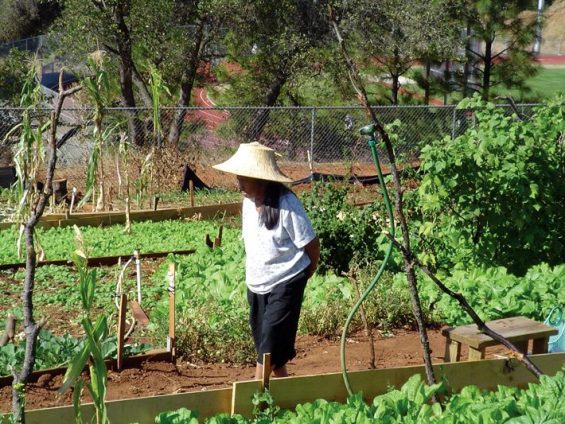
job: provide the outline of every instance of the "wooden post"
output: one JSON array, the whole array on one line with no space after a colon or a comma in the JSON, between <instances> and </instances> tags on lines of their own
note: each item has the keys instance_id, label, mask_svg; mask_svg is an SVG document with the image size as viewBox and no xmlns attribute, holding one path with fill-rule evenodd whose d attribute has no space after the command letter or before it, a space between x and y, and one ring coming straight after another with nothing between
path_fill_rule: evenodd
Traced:
<instances>
[{"instance_id":1,"label":"wooden post","mask_svg":"<svg viewBox=\"0 0 565 424\"><path fill-rule=\"evenodd\" d=\"M136 271L137 293L137 300L140 305L141 305L141 301L142 297L141 296L141 267L140 254L138 250L134 250L133 255L135 259Z\"/></svg>"},{"instance_id":2,"label":"wooden post","mask_svg":"<svg viewBox=\"0 0 565 424\"><path fill-rule=\"evenodd\" d=\"M223 233L223 225L220 225L218 232L218 236L215 239L213 247L215 248L221 246L222 237Z\"/></svg>"},{"instance_id":3,"label":"wooden post","mask_svg":"<svg viewBox=\"0 0 565 424\"><path fill-rule=\"evenodd\" d=\"M264 391L265 389L269 389L269 385L271 370L271 354L269 353L264 353L263 356L262 378L261 383L261 390Z\"/></svg>"},{"instance_id":4,"label":"wooden post","mask_svg":"<svg viewBox=\"0 0 565 424\"><path fill-rule=\"evenodd\" d=\"M193 207L195 206L194 197L194 185L192 180L189 180L189 190L190 202L190 206Z\"/></svg>"},{"instance_id":5,"label":"wooden post","mask_svg":"<svg viewBox=\"0 0 565 424\"><path fill-rule=\"evenodd\" d=\"M176 263L170 263L167 275L168 282L169 302L169 333L167 339L167 349L171 354L172 361L175 362L176 358L176 347L175 324L176 317L175 314L175 289L176 267Z\"/></svg>"},{"instance_id":6,"label":"wooden post","mask_svg":"<svg viewBox=\"0 0 565 424\"><path fill-rule=\"evenodd\" d=\"M158 207L158 203L160 199L160 197L158 196L154 196L153 201L153 210L156 211L157 211Z\"/></svg>"},{"instance_id":7,"label":"wooden post","mask_svg":"<svg viewBox=\"0 0 565 424\"><path fill-rule=\"evenodd\" d=\"M123 366L123 356L125 328L125 322L127 306L127 295L123 293L120 298L119 312L118 323L117 346L117 370L120 371Z\"/></svg>"}]
</instances>

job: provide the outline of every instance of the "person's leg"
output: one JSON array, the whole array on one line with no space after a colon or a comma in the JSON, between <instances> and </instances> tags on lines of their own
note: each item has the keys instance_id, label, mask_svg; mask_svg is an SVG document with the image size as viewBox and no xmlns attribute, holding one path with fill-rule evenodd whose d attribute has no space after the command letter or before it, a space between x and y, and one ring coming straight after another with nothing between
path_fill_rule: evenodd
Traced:
<instances>
[{"instance_id":1,"label":"person's leg","mask_svg":"<svg viewBox=\"0 0 565 424\"><path fill-rule=\"evenodd\" d=\"M287 377L288 375L286 364L281 367L272 370L272 375L277 378L280 377ZM256 380L260 380L262 379L263 369L263 365L257 362L256 367L255 374L255 378Z\"/></svg>"},{"instance_id":2,"label":"person's leg","mask_svg":"<svg viewBox=\"0 0 565 424\"><path fill-rule=\"evenodd\" d=\"M261 335L260 353L271 353L271 362L273 369L273 376L278 377L284 377L289 374L286 365L287 361L295 357L296 353L294 346L302 300L306 281L305 275L301 273L289 281L275 286L271 292L264 310ZM262 375L262 365L260 370L256 370L258 377ZM262 357L257 360L260 366L262 361Z\"/></svg>"}]
</instances>

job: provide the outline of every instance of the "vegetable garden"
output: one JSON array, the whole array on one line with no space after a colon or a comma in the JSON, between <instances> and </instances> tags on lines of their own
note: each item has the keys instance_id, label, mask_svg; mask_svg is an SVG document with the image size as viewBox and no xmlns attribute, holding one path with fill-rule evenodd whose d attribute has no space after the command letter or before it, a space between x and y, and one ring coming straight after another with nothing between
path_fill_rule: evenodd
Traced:
<instances>
[{"instance_id":1,"label":"vegetable garden","mask_svg":"<svg viewBox=\"0 0 565 424\"><path fill-rule=\"evenodd\" d=\"M17 371L29 365L30 348L34 353L33 369L68 367L56 390L74 388L63 401L76 406L26 412L30 423L92 417L97 421L134 419L143 422L197 422L198 411L209 423L234 422L562 422L565 417L564 353L531 356L534 369L546 374L537 379L526 370L529 358L514 349L496 351L506 357L477 362L428 365L429 346L422 342L425 366L352 372L353 389L364 394L349 394L339 374L234 383L232 387L198 393L177 393L163 399L152 399L106 402L109 360L162 350L188 364L228 364L242 366L256 361L248 324L239 218L220 213L206 220L180 214L173 220L151 221L151 211L143 211L146 222L136 222L126 196L124 224L65 227L65 220L79 219L80 213L49 221L49 215L41 216L52 191L50 183L42 193L17 185L0 197L4 203L17 210L9 217L20 223L0 230L0 266L23 261L22 245L27 250L25 269L0 270L0 328L6 327L8 342L0 344L0 375L13 382L16 403L26 401L25 381ZM392 335L401 328L417 329L421 338L427 329L477 322L469 308L483 321L522 315L543 322L552 308L565 306L565 159L563 148L565 133L565 98L560 96L539 107L529 119L505 113L475 97L461 102L460 107L474 113L475 124L453 139L436 140L422 149L420 170L404 170L400 186L395 162L389 158L391 172L381 185L395 191L397 198L393 219L386 212L386 194L367 189L371 202L360 207L351 200L358 188L339 181L314 182L297 190L322 243L321 265L307 285L299 329L300 334L335 340L362 292L373 285L385 258L392 252L382 276L357 315L353 316L351 331L365 331L369 347L374 345L375 333ZM136 298L149 318L145 326L138 325L122 347L124 320L131 319L118 304L117 281L130 301ZM124 260L110 266L89 266L89 259L119 255L129 259L133 252L166 254L165 258L143 260L134 271ZM104 177L91 161L87 181L90 200L104 195ZM389 153L398 141L399 122L382 128L374 115L374 124ZM23 131L22 156L33 159L34 146L41 138L30 125L27 140ZM238 193L224 189L225 198L211 192L211 203L230 203ZM104 133L99 121L95 130L97 153L103 157ZM27 162L30 180L37 179L39 163ZM43 260L71 259L70 264L39 266ZM150 163L137 185L149 187ZM25 322L25 330L9 332L10 322ZM9 412L7 395L2 397L1 413ZM395 222L400 229L396 235L384 231ZM219 234L215 242L205 243L205 235ZM46 181L52 182L53 172L48 165ZM164 198L174 199L174 194L155 193ZM104 73L90 84L102 84ZM34 314L42 320L30 318L32 298ZM430 383L430 371L440 378ZM80 408L79 404L88 400L94 404ZM104 88L91 86L91 95ZM20 304L22 279L24 306ZM449 289L440 291L437 281ZM470 308L461 307L463 297ZM205 194L198 201L207 203Z\"/></svg>"}]
</instances>

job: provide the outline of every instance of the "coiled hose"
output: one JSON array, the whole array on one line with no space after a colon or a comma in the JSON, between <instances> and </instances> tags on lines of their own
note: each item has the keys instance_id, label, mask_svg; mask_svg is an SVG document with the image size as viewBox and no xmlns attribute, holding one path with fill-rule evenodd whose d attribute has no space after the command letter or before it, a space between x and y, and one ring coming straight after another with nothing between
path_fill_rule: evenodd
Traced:
<instances>
[{"instance_id":1,"label":"coiled hose","mask_svg":"<svg viewBox=\"0 0 565 424\"><path fill-rule=\"evenodd\" d=\"M342 374L345 385L349 395L353 394L350 383L346 365L345 350L347 331L353 317L357 312L359 308L379 281L390 258L394 246L391 241L387 248L384 259L375 276L368 287L361 296L351 310L347 318L343 329L340 346L340 350ZM368 125L360 129L361 134L370 136L368 143L378 175L379 182L382 192L389 219L390 227L390 234L394 237L395 233L394 218L389 196L384 180L377 153L374 126Z\"/></svg>"}]
</instances>

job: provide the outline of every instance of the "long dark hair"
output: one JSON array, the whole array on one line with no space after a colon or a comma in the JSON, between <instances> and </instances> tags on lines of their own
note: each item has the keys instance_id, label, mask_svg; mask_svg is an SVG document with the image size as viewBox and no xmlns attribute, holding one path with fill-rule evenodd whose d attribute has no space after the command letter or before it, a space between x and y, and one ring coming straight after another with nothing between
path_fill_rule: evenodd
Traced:
<instances>
[{"instance_id":1,"label":"long dark hair","mask_svg":"<svg viewBox=\"0 0 565 424\"><path fill-rule=\"evenodd\" d=\"M263 203L260 210L259 217L260 223L264 225L269 230L273 229L278 224L280 213L280 197L285 194L292 191L283 184L279 182L269 181L266 185Z\"/></svg>"}]
</instances>

